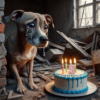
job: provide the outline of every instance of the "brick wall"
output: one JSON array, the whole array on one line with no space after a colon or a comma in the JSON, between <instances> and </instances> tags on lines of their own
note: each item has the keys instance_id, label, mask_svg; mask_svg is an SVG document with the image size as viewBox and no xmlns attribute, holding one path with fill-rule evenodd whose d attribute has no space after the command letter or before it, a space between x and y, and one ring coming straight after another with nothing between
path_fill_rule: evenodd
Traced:
<instances>
[{"instance_id":1,"label":"brick wall","mask_svg":"<svg viewBox=\"0 0 100 100\"><path fill-rule=\"evenodd\" d=\"M5 87L6 83L6 73L7 71L5 66L7 63L6 58L5 57L7 52L6 51L4 44L5 39L4 30L5 26L2 21L2 17L4 16L4 9L5 1L4 0L0 0L0 100L5 99L7 95Z\"/></svg>"}]
</instances>

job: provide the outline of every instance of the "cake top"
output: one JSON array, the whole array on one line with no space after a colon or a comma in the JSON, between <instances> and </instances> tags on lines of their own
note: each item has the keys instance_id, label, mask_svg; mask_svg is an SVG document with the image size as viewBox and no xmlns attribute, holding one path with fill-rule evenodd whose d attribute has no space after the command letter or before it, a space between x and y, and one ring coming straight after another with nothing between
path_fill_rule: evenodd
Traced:
<instances>
[{"instance_id":1,"label":"cake top","mask_svg":"<svg viewBox=\"0 0 100 100\"><path fill-rule=\"evenodd\" d=\"M57 70L54 74L55 77L67 79L76 79L83 78L87 77L87 73L85 71L78 69L76 69L76 73L72 74L67 73L69 72L69 68L66 73L64 69L64 74L62 74L62 69L58 69L60 70Z\"/></svg>"},{"instance_id":2,"label":"cake top","mask_svg":"<svg viewBox=\"0 0 100 100\"><path fill-rule=\"evenodd\" d=\"M72 74L69 74L69 71L71 70L67 69L67 73L64 69L64 74L62 75L79 75L84 74L84 71L82 70L76 69L76 73ZM62 74L62 69L58 70L57 69L56 73L61 74Z\"/></svg>"}]
</instances>

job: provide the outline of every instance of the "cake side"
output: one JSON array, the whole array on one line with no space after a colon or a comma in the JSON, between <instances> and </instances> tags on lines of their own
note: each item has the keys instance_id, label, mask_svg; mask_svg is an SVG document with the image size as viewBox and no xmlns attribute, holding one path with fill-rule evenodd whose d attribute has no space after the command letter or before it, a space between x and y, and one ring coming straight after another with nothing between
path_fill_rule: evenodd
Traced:
<instances>
[{"instance_id":1,"label":"cake side","mask_svg":"<svg viewBox=\"0 0 100 100\"><path fill-rule=\"evenodd\" d=\"M61 69L57 71L54 73L55 81L54 79L55 84L53 88L53 89L57 91L61 91L63 93L75 93L73 94L77 93L81 93L84 92L88 90L87 81L87 73L84 71L77 69L75 74L71 74L65 73L66 74L61 74Z\"/></svg>"}]
</instances>

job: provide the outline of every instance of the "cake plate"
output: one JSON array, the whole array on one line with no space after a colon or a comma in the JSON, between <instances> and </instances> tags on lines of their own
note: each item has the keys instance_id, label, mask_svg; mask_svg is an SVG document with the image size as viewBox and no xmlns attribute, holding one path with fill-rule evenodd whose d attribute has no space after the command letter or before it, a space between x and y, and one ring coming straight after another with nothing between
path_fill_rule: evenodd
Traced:
<instances>
[{"instance_id":1,"label":"cake plate","mask_svg":"<svg viewBox=\"0 0 100 100\"><path fill-rule=\"evenodd\" d=\"M46 83L45 90L50 93L58 96L67 97L77 97L86 96L91 94L95 92L97 89L96 85L91 82L87 81L87 84L89 88L86 92L77 94L65 94L54 91L52 88L54 84L54 81L51 82L50 81L47 85Z\"/></svg>"}]
</instances>

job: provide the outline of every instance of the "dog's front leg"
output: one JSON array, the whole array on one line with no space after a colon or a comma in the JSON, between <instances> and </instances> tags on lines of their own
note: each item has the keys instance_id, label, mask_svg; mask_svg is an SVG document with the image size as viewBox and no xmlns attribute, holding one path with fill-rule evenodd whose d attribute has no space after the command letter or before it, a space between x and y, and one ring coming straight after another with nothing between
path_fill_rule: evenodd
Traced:
<instances>
[{"instance_id":1,"label":"dog's front leg","mask_svg":"<svg viewBox=\"0 0 100 100\"><path fill-rule=\"evenodd\" d=\"M25 93L26 91L26 89L22 83L22 81L20 77L18 72L17 68L18 67L14 64L10 66L13 72L17 82L17 92L21 93Z\"/></svg>"},{"instance_id":2,"label":"dog's front leg","mask_svg":"<svg viewBox=\"0 0 100 100\"><path fill-rule=\"evenodd\" d=\"M27 67L28 71L27 69L28 73L28 78L29 76L28 81L28 85L31 90L36 89L34 90L38 90L38 88L33 81L33 72L32 74L33 70L33 59L27 63Z\"/></svg>"}]
</instances>

